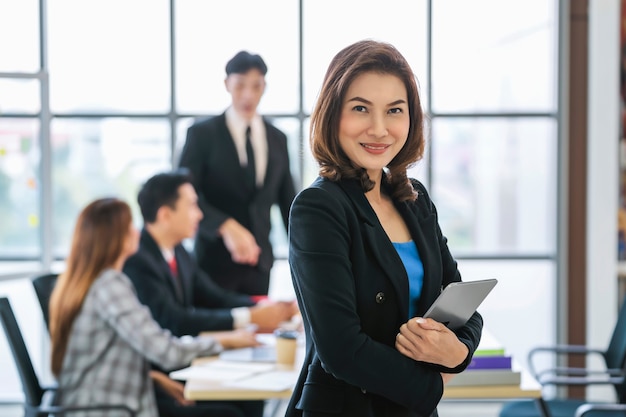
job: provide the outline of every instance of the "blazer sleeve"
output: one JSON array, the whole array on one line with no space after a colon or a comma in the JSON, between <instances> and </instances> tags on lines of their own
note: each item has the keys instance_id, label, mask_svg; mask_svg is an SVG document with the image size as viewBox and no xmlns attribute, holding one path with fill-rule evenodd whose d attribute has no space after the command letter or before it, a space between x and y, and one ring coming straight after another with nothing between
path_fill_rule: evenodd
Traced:
<instances>
[{"instance_id":1,"label":"blazer sleeve","mask_svg":"<svg viewBox=\"0 0 626 417\"><path fill-rule=\"evenodd\" d=\"M203 331L233 330L233 319L229 308L198 308L186 307L180 303L166 281L161 271L150 261L145 259L144 254L136 254L127 260L124 266L124 272L131 280L136 289L139 300L149 308L155 320L164 328L169 329L175 336L196 335Z\"/></svg>"},{"instance_id":2,"label":"blazer sleeve","mask_svg":"<svg viewBox=\"0 0 626 417\"><path fill-rule=\"evenodd\" d=\"M158 364L165 369L171 369L186 365L194 358L201 354L208 355L220 352L223 348L215 339L207 337L184 339L173 337L170 332L162 328L154 321L146 307L141 304L134 294L132 284L121 274L115 273L111 270L103 275L95 282L90 290L93 296L95 311L115 330L117 334L150 361Z\"/></svg>"},{"instance_id":3,"label":"blazer sleeve","mask_svg":"<svg viewBox=\"0 0 626 417\"><path fill-rule=\"evenodd\" d=\"M443 287L447 286L450 282L461 281L461 276L457 266L457 263L450 252L447 242L447 238L443 234L439 225L436 207L430 198L426 188L419 182L413 179L413 185L418 193L418 204L421 204L423 208L435 216L437 232L437 237L443 268ZM442 372L449 373L459 373L466 369L470 363L474 353L477 348L481 338L483 323L482 316L476 311L465 325L459 329L455 330L458 339L468 347L468 355L463 362L453 369L438 365L432 365Z\"/></svg>"},{"instance_id":4,"label":"blazer sleeve","mask_svg":"<svg viewBox=\"0 0 626 417\"><path fill-rule=\"evenodd\" d=\"M223 308L250 307L256 304L250 296L232 291L227 290L215 283L210 276L200 269L196 268L193 279L194 283L194 300L193 304L196 310L206 308L206 309Z\"/></svg>"},{"instance_id":5,"label":"blazer sleeve","mask_svg":"<svg viewBox=\"0 0 626 417\"><path fill-rule=\"evenodd\" d=\"M281 213L285 230L288 230L289 214L292 202L295 197L295 188L293 179L291 174L288 149L286 136L281 131L281 140L283 163L286 168L285 169L280 182L278 190L278 203Z\"/></svg>"},{"instance_id":6,"label":"blazer sleeve","mask_svg":"<svg viewBox=\"0 0 626 417\"><path fill-rule=\"evenodd\" d=\"M353 234L349 225L355 222L354 208L347 202L343 202L329 192L319 188L310 188L301 192L293 202L290 218L290 240L289 257L294 285L303 316L309 328L310 336L325 371L337 378L368 392L377 394L415 411L420 415L429 415L436 407L443 393L443 383L439 372L429 365L417 362L403 355L391 346L374 340L363 331L359 311L357 288L355 281L361 278L352 274L352 262L366 262L366 259L353 259L351 255Z\"/></svg>"},{"instance_id":7,"label":"blazer sleeve","mask_svg":"<svg viewBox=\"0 0 626 417\"><path fill-rule=\"evenodd\" d=\"M209 159L210 146L212 130L205 124L191 125L187 131L186 141L182 151L179 163L179 167L184 167L190 170L193 177L193 184L198 195L198 203L204 215L199 227L199 233L208 239L214 239L218 234L217 229L231 216L215 207L207 201L204 191L205 186L203 178L206 178L205 165Z\"/></svg>"}]
</instances>

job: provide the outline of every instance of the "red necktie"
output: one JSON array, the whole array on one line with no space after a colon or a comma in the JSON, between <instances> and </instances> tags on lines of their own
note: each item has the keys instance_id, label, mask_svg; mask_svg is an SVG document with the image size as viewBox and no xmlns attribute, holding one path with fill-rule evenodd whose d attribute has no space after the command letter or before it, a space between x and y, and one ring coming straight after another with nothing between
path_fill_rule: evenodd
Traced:
<instances>
[{"instance_id":1,"label":"red necktie","mask_svg":"<svg viewBox=\"0 0 626 417\"><path fill-rule=\"evenodd\" d=\"M178 271L176 259L175 257L172 257L170 261L168 263L171 271L173 275L177 278L178 278Z\"/></svg>"},{"instance_id":2,"label":"red necktie","mask_svg":"<svg viewBox=\"0 0 626 417\"><path fill-rule=\"evenodd\" d=\"M173 282L175 289L177 297L182 302L184 298L183 294L183 290L181 281L179 277L177 264L175 256L168 262L173 278Z\"/></svg>"}]
</instances>

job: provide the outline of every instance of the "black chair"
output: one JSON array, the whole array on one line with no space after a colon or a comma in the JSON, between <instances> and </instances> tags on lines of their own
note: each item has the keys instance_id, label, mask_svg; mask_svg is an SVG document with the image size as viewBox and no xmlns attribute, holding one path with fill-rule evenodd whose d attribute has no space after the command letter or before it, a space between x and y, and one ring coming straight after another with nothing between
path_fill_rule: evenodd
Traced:
<instances>
[{"instance_id":1,"label":"black chair","mask_svg":"<svg viewBox=\"0 0 626 417\"><path fill-rule=\"evenodd\" d=\"M47 416L51 414L56 416L67 415L77 411L110 410L119 410L131 417L135 417L135 412L124 405L101 405L79 406L59 406L54 404L56 387L42 387L36 374L21 332L8 299L4 297L0 299L0 319L10 347L23 388L25 402L24 407L24 417Z\"/></svg>"},{"instance_id":2,"label":"black chair","mask_svg":"<svg viewBox=\"0 0 626 417\"><path fill-rule=\"evenodd\" d=\"M569 345L547 346L533 348L528 355L529 371L542 386L573 386L612 385L615 390L619 404L589 404L586 400L570 399L559 399L517 400L506 403L500 411L499 417L574 417L579 409L589 417L603 409L600 415L608 417L619 416L626 416L625 411L618 411L620 405L626 404L626 385L625 376L626 348L626 303L623 303L619 311L617 322L615 326L607 350L595 349L579 345ZM545 353L564 356L570 355L597 356L603 360L606 369L598 370L591 370L584 368L557 367L539 371L535 370L534 361L537 355Z\"/></svg>"},{"instance_id":3,"label":"black chair","mask_svg":"<svg viewBox=\"0 0 626 417\"><path fill-rule=\"evenodd\" d=\"M37 277L32 280L32 283L42 311L47 328L49 326L49 312L48 308L51 294L56 283L57 278L58 274L53 273L49 273Z\"/></svg>"}]
</instances>

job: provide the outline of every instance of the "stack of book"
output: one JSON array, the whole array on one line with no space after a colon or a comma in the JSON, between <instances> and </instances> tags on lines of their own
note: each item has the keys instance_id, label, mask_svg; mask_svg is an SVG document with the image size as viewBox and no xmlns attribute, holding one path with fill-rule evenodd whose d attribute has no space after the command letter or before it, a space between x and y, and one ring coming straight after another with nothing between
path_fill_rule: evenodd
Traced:
<instances>
[{"instance_id":1,"label":"stack of book","mask_svg":"<svg viewBox=\"0 0 626 417\"><path fill-rule=\"evenodd\" d=\"M519 385L521 381L521 372L512 369L512 357L506 354L505 349L494 340L488 333L484 333L478 348L465 371L455 376L447 385L450 386L475 386L498 385Z\"/></svg>"}]
</instances>

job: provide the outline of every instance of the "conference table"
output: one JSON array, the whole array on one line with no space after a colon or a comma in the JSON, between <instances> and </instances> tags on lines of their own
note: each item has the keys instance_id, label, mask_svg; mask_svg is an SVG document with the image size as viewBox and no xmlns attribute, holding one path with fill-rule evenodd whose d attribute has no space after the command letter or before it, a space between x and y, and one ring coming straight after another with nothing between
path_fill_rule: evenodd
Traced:
<instances>
[{"instance_id":1,"label":"conference table","mask_svg":"<svg viewBox=\"0 0 626 417\"><path fill-rule=\"evenodd\" d=\"M289 398L292 392L292 388L282 389L263 389L261 385L257 388L253 387L232 386L222 381L207 379L187 379L184 392L185 398L192 400L253 400L282 399ZM295 383L300 368L288 367L282 368L277 365L272 371L280 370L290 374ZM194 366L201 366L207 361L212 361L217 359L206 358L202 358L194 361ZM261 376L271 371L263 371L256 374L256 376Z\"/></svg>"},{"instance_id":2,"label":"conference table","mask_svg":"<svg viewBox=\"0 0 626 417\"><path fill-rule=\"evenodd\" d=\"M240 387L232 386L216 380L188 379L185 385L185 397L192 400L256 400L289 398L292 392L290 388L282 390L265 390L261 388ZM501 400L519 398L539 398L542 394L539 384L533 381L532 377L522 374L522 384L518 385L449 386L444 388L443 400ZM283 371L293 373L294 382L301 368L296 369L283 369ZM204 358L193 363L199 364L208 359ZM524 378L531 379L525 383Z\"/></svg>"},{"instance_id":3,"label":"conference table","mask_svg":"<svg viewBox=\"0 0 626 417\"><path fill-rule=\"evenodd\" d=\"M300 366L304 358L304 350L303 345L298 351L294 366L267 364L249 378L250 384L236 384L229 380L211 379L192 376L186 379L184 394L187 399L194 400L273 400L275 410L268 415L276 415L281 405L291 397L292 391L300 371ZM539 399L541 395L541 387L527 371L521 371L521 384L509 385L478 385L448 386L444 387L443 401L504 401L510 399ZM191 366L200 369L207 367L206 373L210 372L209 367L223 364L218 357L197 358ZM241 363L242 369L255 365ZM279 378L278 385L276 378Z\"/></svg>"}]
</instances>

